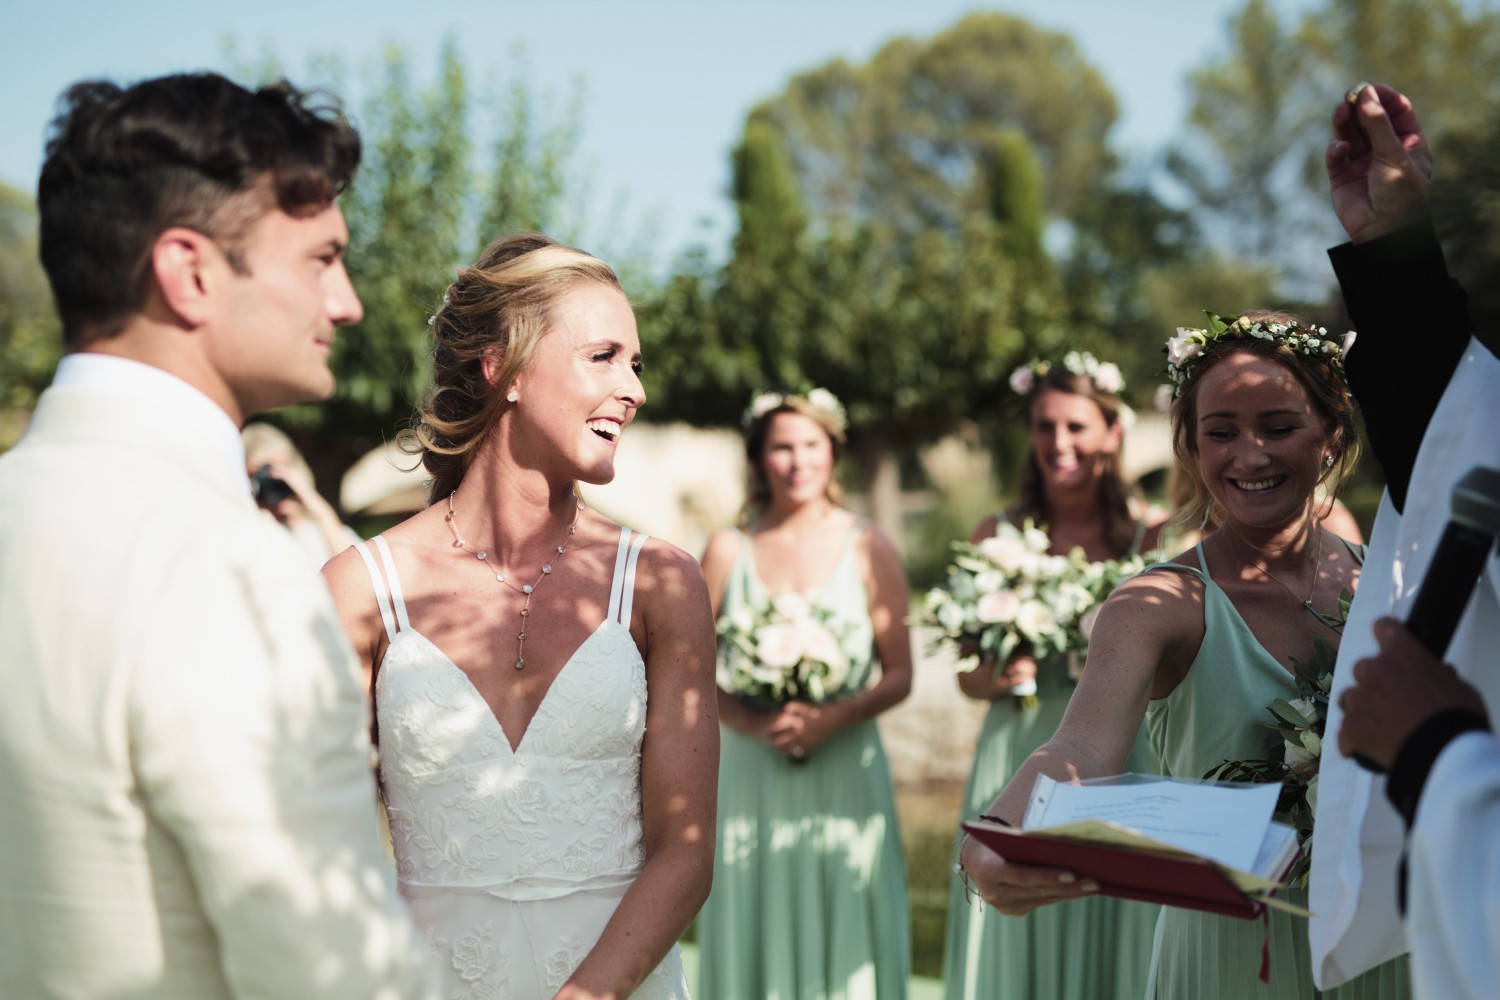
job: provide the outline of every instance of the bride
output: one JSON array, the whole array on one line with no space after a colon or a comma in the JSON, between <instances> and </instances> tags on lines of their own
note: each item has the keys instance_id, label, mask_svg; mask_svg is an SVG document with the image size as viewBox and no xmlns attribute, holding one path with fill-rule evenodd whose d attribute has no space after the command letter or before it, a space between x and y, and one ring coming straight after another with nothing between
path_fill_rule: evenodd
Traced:
<instances>
[{"instance_id":1,"label":"bride","mask_svg":"<svg viewBox=\"0 0 1500 1000\"><path fill-rule=\"evenodd\" d=\"M707 896L713 856L718 737L713 675L714 635L705 586L695 560L675 548L613 524L579 500L575 484L610 482L617 443L644 399L636 320L612 270L597 259L542 236L521 234L496 242L450 286L433 321L435 382L415 431L432 482L429 507L374 540L341 553L325 570L346 628L370 678L385 798L401 890L444 969L448 998L687 997L677 940Z\"/></svg>"}]
</instances>

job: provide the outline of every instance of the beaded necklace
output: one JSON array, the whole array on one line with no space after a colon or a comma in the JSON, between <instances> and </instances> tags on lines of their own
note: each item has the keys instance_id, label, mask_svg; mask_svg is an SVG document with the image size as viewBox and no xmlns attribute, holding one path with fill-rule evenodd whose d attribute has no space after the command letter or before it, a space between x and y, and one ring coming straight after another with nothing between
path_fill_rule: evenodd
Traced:
<instances>
[{"instance_id":1,"label":"beaded necklace","mask_svg":"<svg viewBox=\"0 0 1500 1000\"><path fill-rule=\"evenodd\" d=\"M455 489L447 500L448 510L445 520L453 537L452 547L471 553L493 571L495 580L523 594L525 598L520 614L520 621L517 636L518 643L514 669L519 671L525 668L524 646L532 599L535 589L553 572L554 566L551 558L542 565L540 574L532 583L518 585L510 580L510 572L490 565L488 551L473 548L464 540L457 524L454 508ZM568 543L576 531L579 519L586 506L582 499L578 497L574 517L564 537L555 548L555 556L560 557L566 552Z\"/></svg>"}]
</instances>

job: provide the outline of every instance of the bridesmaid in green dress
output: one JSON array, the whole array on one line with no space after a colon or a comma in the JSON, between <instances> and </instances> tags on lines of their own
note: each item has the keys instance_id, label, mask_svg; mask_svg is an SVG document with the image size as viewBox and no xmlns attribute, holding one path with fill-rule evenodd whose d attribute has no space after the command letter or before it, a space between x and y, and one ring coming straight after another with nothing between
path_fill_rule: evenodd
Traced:
<instances>
[{"instance_id":1,"label":"bridesmaid in green dress","mask_svg":"<svg viewBox=\"0 0 1500 1000\"><path fill-rule=\"evenodd\" d=\"M1030 446L1015 507L981 521L970 540L993 536L1001 517L1018 526L1028 519L1048 529L1052 554L1065 554L1078 546L1093 560L1113 559L1156 548L1165 515L1139 506L1120 471L1122 381L1117 368L1079 352L1053 362L1033 362L1015 371L1010 384L1024 399ZM984 914L982 903L955 880L950 890L944 960L945 996L950 1000L1139 1000L1145 989L1158 906L1105 898L1077 900L1012 920ZM959 687L968 697L990 701L964 800L965 817L982 814L1022 762L1051 736L1061 719L1074 685L1064 661L1054 658L1041 663L1025 653L1013 656L1001 669L984 662L959 675ZM1155 774L1160 767L1143 734L1132 751L1126 770ZM1021 707L1016 686L1036 694L1035 707Z\"/></svg>"},{"instance_id":2,"label":"bridesmaid in green dress","mask_svg":"<svg viewBox=\"0 0 1500 1000\"><path fill-rule=\"evenodd\" d=\"M722 619L756 614L784 595L796 595L827 618L849 672L824 699L771 705L740 698L721 687L718 696L722 733L717 846L712 893L697 922L701 961L699 996L716 1000L819 1000L883 1000L906 997L910 967L906 882L889 767L874 719L908 696L913 668L906 621L908 587L899 557L885 535L841 507L832 470L845 433L842 407L831 393L817 389L804 394L766 393L756 398L746 419L751 486L744 529L718 533L709 543L702 562L715 614Z\"/></svg>"},{"instance_id":3,"label":"bridesmaid in green dress","mask_svg":"<svg viewBox=\"0 0 1500 1000\"><path fill-rule=\"evenodd\" d=\"M1194 484L1194 500L1178 516L1190 525L1211 518L1220 528L1172 562L1155 566L1118 588L1101 609L1093 634L1087 668L1056 734L1025 763L990 809L994 815L1018 824L1037 774L1087 778L1119 772L1144 717L1167 774L1195 779L1226 759L1263 758L1280 749L1279 736L1259 724L1271 699L1296 697L1290 661L1310 657L1315 639L1338 645L1340 592L1355 590L1361 551L1320 527L1320 486L1330 498L1346 480L1358 452L1353 403L1342 375L1342 348L1322 331L1284 313L1257 313L1175 336L1168 344L1169 372L1180 391L1172 412L1174 451ZM1306 919L1274 908L1263 923L1164 906L1158 929L1148 996L1184 1000L1249 998L1371 1000L1410 996L1405 957L1381 966L1345 985L1318 995L1312 982ZM1097 885L1056 869L1007 863L972 840L962 848L962 864L986 901L1003 913L1016 915L1097 891ZM1288 901L1305 905L1305 890L1283 890Z\"/></svg>"}]
</instances>

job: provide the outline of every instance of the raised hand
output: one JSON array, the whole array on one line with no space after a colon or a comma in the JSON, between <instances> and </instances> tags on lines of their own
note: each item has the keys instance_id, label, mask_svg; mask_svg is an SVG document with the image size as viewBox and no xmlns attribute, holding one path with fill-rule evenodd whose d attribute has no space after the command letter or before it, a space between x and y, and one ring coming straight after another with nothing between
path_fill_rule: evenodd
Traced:
<instances>
[{"instance_id":1,"label":"raised hand","mask_svg":"<svg viewBox=\"0 0 1500 1000\"><path fill-rule=\"evenodd\" d=\"M1334 208L1346 232L1354 243L1363 243L1410 224L1425 215L1432 168L1431 153L1409 98L1383 84L1361 84L1334 110L1332 118L1334 138L1326 150L1325 163Z\"/></svg>"}]
</instances>

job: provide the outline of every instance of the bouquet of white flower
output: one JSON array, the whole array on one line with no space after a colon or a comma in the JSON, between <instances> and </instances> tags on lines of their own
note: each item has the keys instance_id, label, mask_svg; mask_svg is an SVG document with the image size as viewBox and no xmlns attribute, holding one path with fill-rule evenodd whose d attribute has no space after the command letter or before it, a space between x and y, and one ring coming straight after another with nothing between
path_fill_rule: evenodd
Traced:
<instances>
[{"instance_id":1,"label":"bouquet of white flower","mask_svg":"<svg viewBox=\"0 0 1500 1000\"><path fill-rule=\"evenodd\" d=\"M940 641L954 644L963 658L975 655L1001 670L1014 652L1025 649L1040 660L1065 655L1074 662L1083 663L1095 609L1116 586L1145 567L1140 556L1091 563L1078 547L1065 556L1049 555L1049 535L1028 521L1020 528L1003 521L993 536L976 543L954 542L954 557L945 585L927 593L924 620L940 629ZM1036 705L1034 681L1011 689L1012 694L1025 709Z\"/></svg>"},{"instance_id":2,"label":"bouquet of white flower","mask_svg":"<svg viewBox=\"0 0 1500 1000\"><path fill-rule=\"evenodd\" d=\"M795 699L821 703L838 694L847 680L851 669L832 624L831 612L814 604L803 594L788 592L774 596L766 607L753 610L743 607L721 618L717 625L719 653L717 671L718 685L727 692L754 701L776 706Z\"/></svg>"}]
</instances>

